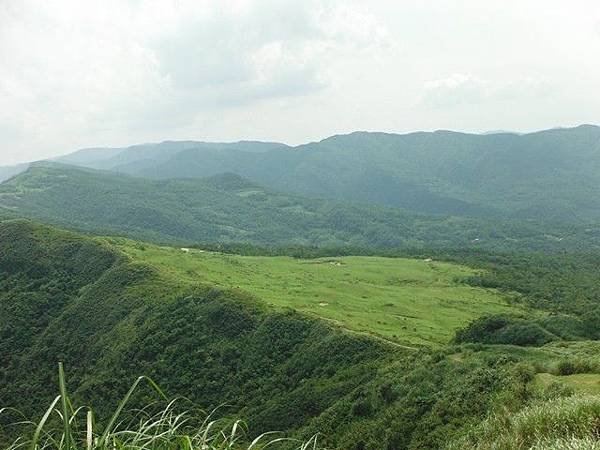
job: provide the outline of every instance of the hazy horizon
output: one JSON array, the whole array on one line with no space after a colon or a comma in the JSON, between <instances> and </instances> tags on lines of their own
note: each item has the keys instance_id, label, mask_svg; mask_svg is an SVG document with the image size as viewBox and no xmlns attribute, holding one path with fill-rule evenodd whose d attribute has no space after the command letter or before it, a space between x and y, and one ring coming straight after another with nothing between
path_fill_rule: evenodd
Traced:
<instances>
[{"instance_id":1,"label":"hazy horizon","mask_svg":"<svg viewBox=\"0 0 600 450\"><path fill-rule=\"evenodd\" d=\"M0 4L0 98L0 165L44 159L89 147L116 147L167 140L194 140L228 142L243 140L275 141L296 145L359 130L403 133L442 129L478 133L494 130L526 132L598 122L600 108L597 81L600 77L600 3L589 0L561 1L442 1L425 4L416 0L359 2L335 0L298 2L289 1L110 1L99 2L8 0Z\"/></svg>"},{"instance_id":2,"label":"hazy horizon","mask_svg":"<svg viewBox=\"0 0 600 450\"><path fill-rule=\"evenodd\" d=\"M44 158L24 160L6 164L0 164L0 166L15 166L23 164L55 159L69 155L79 151L94 149L101 149L126 148L138 145L152 145L170 142L192 141L206 143L222 144L244 142L258 142L280 144L286 145L292 148L321 141L331 137L351 134L356 133L380 133L400 135L404 135L423 132L437 132L444 131L468 134L477 134L481 135L498 134L512 134L523 135L558 129L570 129L577 128L581 126L591 126L600 127L598 124L581 124L570 127L566 127L558 126L545 129L523 131L505 130L498 129L479 132L473 132L461 130L438 129L434 130L416 130L401 132L374 130L359 130L329 135L322 137L324 138L294 144L266 139L267 140L243 139L232 141L223 141L196 139L163 139L155 141L126 143L127 144L108 146L99 145L91 147L76 148L50 155Z\"/></svg>"}]
</instances>

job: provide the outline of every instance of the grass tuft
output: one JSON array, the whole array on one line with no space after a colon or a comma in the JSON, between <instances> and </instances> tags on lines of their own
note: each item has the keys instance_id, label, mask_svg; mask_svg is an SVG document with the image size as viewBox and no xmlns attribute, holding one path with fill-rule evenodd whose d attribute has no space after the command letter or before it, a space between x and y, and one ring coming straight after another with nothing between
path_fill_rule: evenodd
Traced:
<instances>
[{"instance_id":1,"label":"grass tuft","mask_svg":"<svg viewBox=\"0 0 600 450\"><path fill-rule=\"evenodd\" d=\"M496 414L485 421L467 436L451 444L448 448L454 450L507 450L552 449L561 450L596 449L600 434L600 397L592 395L576 395L571 397L559 398L548 401L536 403L512 415L502 414ZM585 446L590 442L596 442L595 446Z\"/></svg>"},{"instance_id":2,"label":"grass tuft","mask_svg":"<svg viewBox=\"0 0 600 450\"><path fill-rule=\"evenodd\" d=\"M26 448L30 450L207 450L257 450L281 448L299 450L319 450L318 437L314 436L305 443L278 436L277 432L265 433L251 440L245 423L241 421L214 417L189 406L189 401L183 398L179 398L168 401L166 396L150 378L140 377L135 381L114 412L103 431L99 434L95 427L93 410L86 408L74 409L68 396L66 379L63 364L59 363L59 387L60 393L47 408L39 422L20 421L18 425L35 428L29 440L24 433L4 450L18 450ZM141 409L125 410L134 393L142 382L146 382L166 405L157 409L157 404L151 404ZM79 427L78 416L85 413L84 427ZM0 409L0 414L13 410L9 408Z\"/></svg>"}]
</instances>

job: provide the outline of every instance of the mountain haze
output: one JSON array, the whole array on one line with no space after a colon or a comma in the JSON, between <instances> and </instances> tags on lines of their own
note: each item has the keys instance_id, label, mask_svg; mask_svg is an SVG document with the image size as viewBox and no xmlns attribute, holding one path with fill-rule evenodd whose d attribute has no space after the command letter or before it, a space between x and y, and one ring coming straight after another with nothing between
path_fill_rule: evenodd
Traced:
<instances>
[{"instance_id":1,"label":"mountain haze","mask_svg":"<svg viewBox=\"0 0 600 450\"><path fill-rule=\"evenodd\" d=\"M0 183L7 179L8 179L28 169L29 164L20 164L13 166L8 166L0 167Z\"/></svg>"},{"instance_id":2,"label":"mountain haze","mask_svg":"<svg viewBox=\"0 0 600 450\"><path fill-rule=\"evenodd\" d=\"M136 172L142 168L136 165L147 163L149 168L159 164L164 163L180 153L192 150L201 154L211 155L215 152L231 152L260 153L277 149L289 148L285 144L253 141L241 141L234 143L213 143L193 141L165 141L157 144L143 144L122 148L97 148L83 149L68 155L56 158L55 161L63 163L99 169L106 169L129 172Z\"/></svg>"}]
</instances>

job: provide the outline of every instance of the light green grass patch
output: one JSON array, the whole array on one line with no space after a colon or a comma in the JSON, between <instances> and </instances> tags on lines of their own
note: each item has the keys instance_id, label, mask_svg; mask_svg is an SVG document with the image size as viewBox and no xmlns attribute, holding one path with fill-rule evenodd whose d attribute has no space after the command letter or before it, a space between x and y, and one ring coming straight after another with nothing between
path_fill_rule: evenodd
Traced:
<instances>
[{"instance_id":1,"label":"light green grass patch","mask_svg":"<svg viewBox=\"0 0 600 450\"><path fill-rule=\"evenodd\" d=\"M600 395L600 374L577 374L562 376L558 376L547 373L541 373L536 376L535 382L542 386L546 387L553 383L561 383L573 389L574 392L584 394Z\"/></svg>"},{"instance_id":2,"label":"light green grass patch","mask_svg":"<svg viewBox=\"0 0 600 450\"><path fill-rule=\"evenodd\" d=\"M370 333L398 343L413 345L437 345L447 343L453 336L455 330L478 316L499 313L524 313L524 308L509 304L505 295L493 290L471 287L457 280L474 273L473 269L449 263L411 259L372 257L347 257L300 260L287 257L251 257L160 247L123 240L117 240L119 247L134 259L144 261L185 282L205 283L225 288L240 288L277 307L287 307L332 321L352 331Z\"/></svg>"}]
</instances>

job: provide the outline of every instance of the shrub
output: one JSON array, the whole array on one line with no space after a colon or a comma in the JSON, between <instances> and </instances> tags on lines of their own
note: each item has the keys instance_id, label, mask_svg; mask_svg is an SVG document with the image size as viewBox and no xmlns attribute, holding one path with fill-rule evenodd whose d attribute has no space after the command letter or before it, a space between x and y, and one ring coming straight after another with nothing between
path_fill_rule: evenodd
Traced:
<instances>
[{"instance_id":1,"label":"shrub","mask_svg":"<svg viewBox=\"0 0 600 450\"><path fill-rule=\"evenodd\" d=\"M559 375L563 375L563 376L575 374L576 372L576 367L572 360L565 360L561 361L557 364L557 371Z\"/></svg>"},{"instance_id":2,"label":"shrub","mask_svg":"<svg viewBox=\"0 0 600 450\"><path fill-rule=\"evenodd\" d=\"M476 342L488 344L508 344L522 346L539 346L555 340L557 337L545 329L536 322L516 317L497 315L480 317L474 320L463 329L457 331L455 338L455 342L459 343L470 342Z\"/></svg>"},{"instance_id":3,"label":"shrub","mask_svg":"<svg viewBox=\"0 0 600 450\"><path fill-rule=\"evenodd\" d=\"M564 376L582 373L588 373L593 372L595 368L592 364L587 361L580 359L564 359L557 364L556 369L556 373L559 375Z\"/></svg>"}]
</instances>

